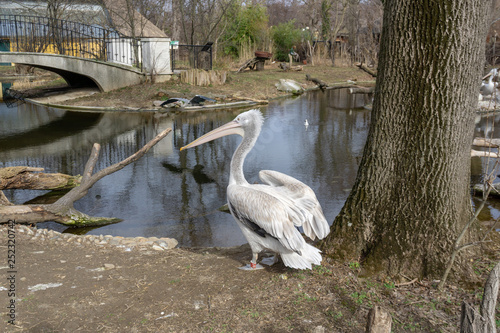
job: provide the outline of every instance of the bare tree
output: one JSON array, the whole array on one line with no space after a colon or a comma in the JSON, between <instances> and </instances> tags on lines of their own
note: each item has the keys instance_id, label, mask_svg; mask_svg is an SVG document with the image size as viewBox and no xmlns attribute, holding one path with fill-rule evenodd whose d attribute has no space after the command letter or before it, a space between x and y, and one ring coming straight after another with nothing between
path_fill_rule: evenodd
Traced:
<instances>
[{"instance_id":1,"label":"bare tree","mask_svg":"<svg viewBox=\"0 0 500 333\"><path fill-rule=\"evenodd\" d=\"M323 244L323 249L330 255L362 261L367 271L380 271L393 275L400 273L410 276L440 276L453 250L458 234L470 219L472 213L469 188L470 174L470 153L474 123L474 115L484 59L484 42L487 26L480 23L488 20L492 1L474 0L444 0L434 1L424 8L422 2L385 0L381 49L370 129L355 184L343 208L332 225L332 231Z\"/></svg>"}]
</instances>

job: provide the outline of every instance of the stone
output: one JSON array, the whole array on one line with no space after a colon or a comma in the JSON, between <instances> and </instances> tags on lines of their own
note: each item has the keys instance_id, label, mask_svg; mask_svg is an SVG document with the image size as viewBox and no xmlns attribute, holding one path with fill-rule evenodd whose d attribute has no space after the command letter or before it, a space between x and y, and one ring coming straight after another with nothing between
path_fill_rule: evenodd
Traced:
<instances>
[{"instance_id":1,"label":"stone","mask_svg":"<svg viewBox=\"0 0 500 333\"><path fill-rule=\"evenodd\" d=\"M108 263L104 264L104 268L107 269L114 269L115 267L115 265L113 264L106 264Z\"/></svg>"},{"instance_id":2,"label":"stone","mask_svg":"<svg viewBox=\"0 0 500 333\"><path fill-rule=\"evenodd\" d=\"M120 243L121 243L119 239L115 238L113 238L109 240L108 244L110 245L117 246L115 245L120 245Z\"/></svg>"},{"instance_id":3,"label":"stone","mask_svg":"<svg viewBox=\"0 0 500 333\"><path fill-rule=\"evenodd\" d=\"M157 245L153 245L152 248L153 250L160 251L164 251L164 248Z\"/></svg>"}]
</instances>

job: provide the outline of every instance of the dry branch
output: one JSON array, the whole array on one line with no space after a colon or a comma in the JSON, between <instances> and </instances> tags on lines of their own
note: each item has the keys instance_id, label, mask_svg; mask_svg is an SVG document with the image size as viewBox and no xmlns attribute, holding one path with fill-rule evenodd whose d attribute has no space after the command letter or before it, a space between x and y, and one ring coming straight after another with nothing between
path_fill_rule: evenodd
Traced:
<instances>
[{"instance_id":1,"label":"dry branch","mask_svg":"<svg viewBox=\"0 0 500 333\"><path fill-rule=\"evenodd\" d=\"M328 84L327 84L323 81L316 78L313 78L308 75L310 74L306 74L306 80L315 83L323 92L328 86Z\"/></svg>"},{"instance_id":2,"label":"dry branch","mask_svg":"<svg viewBox=\"0 0 500 333\"><path fill-rule=\"evenodd\" d=\"M80 185L72 189L53 204L41 205L0 205L0 223L4 223L10 220L14 220L18 223L35 223L47 221L55 221L70 226L78 226L76 227L102 225L121 221L115 218L91 217L73 208L73 203L86 195L91 187L99 180L106 176L119 170L142 157L146 152L168 134L172 130L169 128L159 134L138 151L124 160L108 167L93 174L93 171L98 159L100 150L100 145L96 143L93 147L89 160L87 161Z\"/></svg>"},{"instance_id":3,"label":"dry branch","mask_svg":"<svg viewBox=\"0 0 500 333\"><path fill-rule=\"evenodd\" d=\"M34 168L23 166L12 167L0 168L0 190L7 189L24 189L47 190L57 190L70 189L76 186L80 183L80 176L74 176L58 173L41 173L38 171L43 171L43 168Z\"/></svg>"},{"instance_id":4,"label":"dry branch","mask_svg":"<svg viewBox=\"0 0 500 333\"><path fill-rule=\"evenodd\" d=\"M359 63L355 65L357 66L357 67L369 74L373 77L376 77L377 75L377 73L371 70L365 66L361 63Z\"/></svg>"}]
</instances>

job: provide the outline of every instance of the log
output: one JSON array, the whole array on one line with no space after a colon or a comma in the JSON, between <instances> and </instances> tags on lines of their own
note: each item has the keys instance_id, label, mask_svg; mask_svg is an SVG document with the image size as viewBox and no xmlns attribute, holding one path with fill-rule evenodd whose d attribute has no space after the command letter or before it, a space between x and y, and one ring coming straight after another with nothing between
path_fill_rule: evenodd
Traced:
<instances>
[{"instance_id":1,"label":"log","mask_svg":"<svg viewBox=\"0 0 500 333\"><path fill-rule=\"evenodd\" d=\"M374 93L374 87L367 88L361 87L352 87L347 91L351 94L369 94Z\"/></svg>"},{"instance_id":2,"label":"log","mask_svg":"<svg viewBox=\"0 0 500 333\"><path fill-rule=\"evenodd\" d=\"M306 80L315 83L323 92L328 86L328 84L327 84L323 81L316 78L313 78L308 75L310 74L306 74Z\"/></svg>"},{"instance_id":3,"label":"log","mask_svg":"<svg viewBox=\"0 0 500 333\"><path fill-rule=\"evenodd\" d=\"M500 183L493 183L495 184L491 184L492 189L489 194L489 196L496 197L500 197ZM484 185L482 184L475 184L473 187L474 195L478 196L482 196L482 195L485 191Z\"/></svg>"},{"instance_id":4,"label":"log","mask_svg":"<svg viewBox=\"0 0 500 333\"><path fill-rule=\"evenodd\" d=\"M485 284L483 298L480 309L480 313L479 313L465 301L462 304L462 309L460 323L460 333L496 333L496 326L495 317L496 305L500 283L500 261L491 271Z\"/></svg>"},{"instance_id":5,"label":"log","mask_svg":"<svg viewBox=\"0 0 500 333\"><path fill-rule=\"evenodd\" d=\"M472 149L471 152L471 157L486 157L495 158L499 158L500 155L498 153L486 151L479 151Z\"/></svg>"},{"instance_id":6,"label":"log","mask_svg":"<svg viewBox=\"0 0 500 333\"><path fill-rule=\"evenodd\" d=\"M492 148L499 148L500 146L500 139L488 138L474 138L473 143L474 146Z\"/></svg>"},{"instance_id":7,"label":"log","mask_svg":"<svg viewBox=\"0 0 500 333\"><path fill-rule=\"evenodd\" d=\"M237 73L241 73L242 72L247 68L248 68L251 70L253 70L255 66L259 61L259 58L257 57L250 59L245 62L238 70Z\"/></svg>"},{"instance_id":8,"label":"log","mask_svg":"<svg viewBox=\"0 0 500 333\"><path fill-rule=\"evenodd\" d=\"M357 67L369 74L373 77L375 78L377 75L377 73L371 70L365 66L361 63L359 63L355 65L357 66Z\"/></svg>"},{"instance_id":9,"label":"log","mask_svg":"<svg viewBox=\"0 0 500 333\"><path fill-rule=\"evenodd\" d=\"M0 190L9 189L22 189L45 190L59 190L70 189L80 184L81 176L74 176L58 173L41 173L38 171L43 171L43 168L32 168L24 166L17 166L15 167L10 167L0 168Z\"/></svg>"},{"instance_id":10,"label":"log","mask_svg":"<svg viewBox=\"0 0 500 333\"><path fill-rule=\"evenodd\" d=\"M279 68L285 71L287 71L291 68L290 67L287 63L284 62L282 62L279 64Z\"/></svg>"},{"instance_id":11,"label":"log","mask_svg":"<svg viewBox=\"0 0 500 333\"><path fill-rule=\"evenodd\" d=\"M392 318L388 312L383 309L379 306L375 306L369 311L367 323L366 328L366 333L390 333L392 324Z\"/></svg>"},{"instance_id":12,"label":"log","mask_svg":"<svg viewBox=\"0 0 500 333\"><path fill-rule=\"evenodd\" d=\"M34 224L39 222L54 221L72 227L79 227L96 226L119 222L121 220L116 218L98 217L91 217L77 210L73 206L74 202L82 198L87 194L89 189L100 179L123 168L127 165L139 159L152 147L168 134L172 130L169 128L159 134L138 151L124 160L99 171L94 174L93 172L99 156L100 150L100 145L95 142L90 156L86 164L81 181L80 186L75 187L52 204L28 205L4 205L0 200L0 223L6 223L13 220L17 223L25 223Z\"/></svg>"}]
</instances>

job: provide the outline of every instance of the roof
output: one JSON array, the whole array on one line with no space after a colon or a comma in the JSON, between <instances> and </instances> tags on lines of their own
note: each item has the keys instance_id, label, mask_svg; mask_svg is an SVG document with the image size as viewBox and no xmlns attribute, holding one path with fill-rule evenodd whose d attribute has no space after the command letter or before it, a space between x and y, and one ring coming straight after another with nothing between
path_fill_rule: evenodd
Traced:
<instances>
[{"instance_id":1,"label":"roof","mask_svg":"<svg viewBox=\"0 0 500 333\"><path fill-rule=\"evenodd\" d=\"M112 28L122 35L126 36L143 37L167 37L165 33L139 13L134 10L134 20L129 20L126 14L126 0L104 0L104 6L74 3L65 5L57 19L72 21L107 29ZM48 16L47 11L47 2L23 1L17 2L0 0L0 15Z\"/></svg>"},{"instance_id":2,"label":"roof","mask_svg":"<svg viewBox=\"0 0 500 333\"><path fill-rule=\"evenodd\" d=\"M120 33L127 36L142 37L167 37L165 33L142 15L136 11L133 12L133 20L130 20L126 10L127 7L126 0L105 0L103 1L113 27L115 29Z\"/></svg>"}]
</instances>

